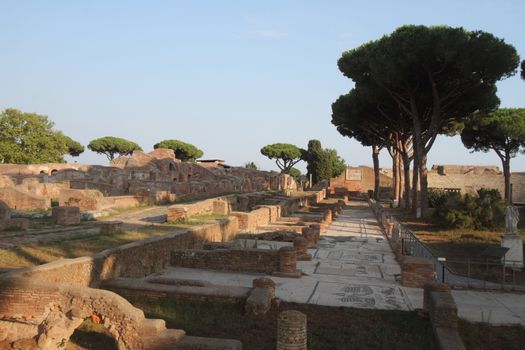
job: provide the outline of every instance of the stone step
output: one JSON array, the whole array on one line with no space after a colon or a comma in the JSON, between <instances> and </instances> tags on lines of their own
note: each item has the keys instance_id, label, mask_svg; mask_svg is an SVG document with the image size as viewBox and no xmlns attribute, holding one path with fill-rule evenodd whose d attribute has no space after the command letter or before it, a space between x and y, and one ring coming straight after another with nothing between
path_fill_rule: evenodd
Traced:
<instances>
[{"instance_id":1,"label":"stone step","mask_svg":"<svg viewBox=\"0 0 525 350\"><path fill-rule=\"evenodd\" d=\"M141 336L154 336L162 332L167 329L166 328L165 321L161 319L144 319L141 324L140 326L139 333Z\"/></svg>"},{"instance_id":2,"label":"stone step","mask_svg":"<svg viewBox=\"0 0 525 350\"><path fill-rule=\"evenodd\" d=\"M180 329L166 329L156 335L146 336L142 337L143 343L143 348L146 350L168 350L179 349L178 345L185 336L185 331Z\"/></svg>"}]
</instances>

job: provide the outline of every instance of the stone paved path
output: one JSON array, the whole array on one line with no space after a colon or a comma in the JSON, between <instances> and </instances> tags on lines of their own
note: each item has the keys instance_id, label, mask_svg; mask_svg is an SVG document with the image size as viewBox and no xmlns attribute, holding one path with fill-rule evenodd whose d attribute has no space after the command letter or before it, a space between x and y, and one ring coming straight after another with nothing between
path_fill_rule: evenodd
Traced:
<instances>
[{"instance_id":1,"label":"stone paved path","mask_svg":"<svg viewBox=\"0 0 525 350\"><path fill-rule=\"evenodd\" d=\"M277 284L276 294L280 299L291 302L336 306L383 309L410 310L414 308L404 290L394 278L401 272L392 252L373 215L364 202L355 202L337 218L319 242L318 249L309 250L313 257L312 261L299 261L298 266L306 275L298 279L271 277ZM193 279L205 280L215 284L245 286L251 286L252 280L260 275L254 274L243 274L182 268L167 268L165 275L172 278ZM258 247L269 247L276 249L283 245L287 245L291 243L258 241Z\"/></svg>"},{"instance_id":2,"label":"stone paved path","mask_svg":"<svg viewBox=\"0 0 525 350\"><path fill-rule=\"evenodd\" d=\"M298 262L298 266L306 275L298 279L271 277L277 284L276 295L284 301L332 306L400 310L412 310L422 307L422 289L402 287L396 280L396 275L400 274L400 268L372 212L364 202L351 202L349 207L334 221L320 241L318 249L308 251L313 255L312 261ZM525 324L525 294L467 291L453 291L453 296L457 303L460 317L473 321L482 321L497 324ZM252 280L261 275L180 268L169 268L164 271L166 277L195 280L205 280L217 285L251 286ZM291 243L279 242L259 242L258 247L266 246L275 249Z\"/></svg>"}]
</instances>

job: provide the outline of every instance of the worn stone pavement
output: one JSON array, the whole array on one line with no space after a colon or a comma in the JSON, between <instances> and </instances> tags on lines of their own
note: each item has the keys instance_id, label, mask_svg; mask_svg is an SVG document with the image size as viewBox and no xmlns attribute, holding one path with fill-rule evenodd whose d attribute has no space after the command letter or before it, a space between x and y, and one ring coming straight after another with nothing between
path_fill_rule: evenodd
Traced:
<instances>
[{"instance_id":1,"label":"worn stone pavement","mask_svg":"<svg viewBox=\"0 0 525 350\"><path fill-rule=\"evenodd\" d=\"M354 201L337 217L319 242L318 249L309 250L313 257L311 261L298 262L298 267L306 274L299 279L268 276L277 283L276 296L285 301L332 306L398 310L414 310L422 307L423 289L401 287L395 276L400 274L400 267L372 212L365 202ZM473 321L482 321L497 324L525 324L525 294L470 291L453 291L453 296L457 303L460 317ZM236 273L170 267L164 271L163 275L170 278L197 280L203 280L219 285L242 286L249 287L258 274ZM270 242L258 241L258 248L277 249L281 246L291 244L284 242ZM243 245L252 244L243 239Z\"/></svg>"}]
</instances>

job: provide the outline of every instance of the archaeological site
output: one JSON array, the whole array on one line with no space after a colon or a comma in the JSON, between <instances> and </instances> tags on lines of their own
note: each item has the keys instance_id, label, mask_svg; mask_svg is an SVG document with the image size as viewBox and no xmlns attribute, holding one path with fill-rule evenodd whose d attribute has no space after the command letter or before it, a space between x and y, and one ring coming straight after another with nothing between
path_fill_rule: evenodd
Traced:
<instances>
[{"instance_id":1,"label":"archaeological site","mask_svg":"<svg viewBox=\"0 0 525 350\"><path fill-rule=\"evenodd\" d=\"M1 5L0 128L0 350L521 350L525 348L525 118L524 1L324 1L68 1L2 1Z\"/></svg>"}]
</instances>

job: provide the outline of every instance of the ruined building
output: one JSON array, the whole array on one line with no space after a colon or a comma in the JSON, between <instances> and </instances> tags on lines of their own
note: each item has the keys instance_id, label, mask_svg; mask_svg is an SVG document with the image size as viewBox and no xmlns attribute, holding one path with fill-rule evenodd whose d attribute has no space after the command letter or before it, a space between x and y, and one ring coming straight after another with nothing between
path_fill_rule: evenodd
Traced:
<instances>
[{"instance_id":1,"label":"ruined building","mask_svg":"<svg viewBox=\"0 0 525 350\"><path fill-rule=\"evenodd\" d=\"M296 189L294 179L287 175L235 167L224 166L221 162L206 163L187 163L176 159L173 151L168 149L157 149L149 153L137 151L130 156L122 156L113 160L109 166L70 164L34 164L28 165L0 164L0 199L12 208L22 210L46 209L50 207L52 202L62 205L78 206L83 210L100 210L115 207L127 207L156 202L173 201L177 198L193 199L222 194L266 190Z\"/></svg>"}]
</instances>

